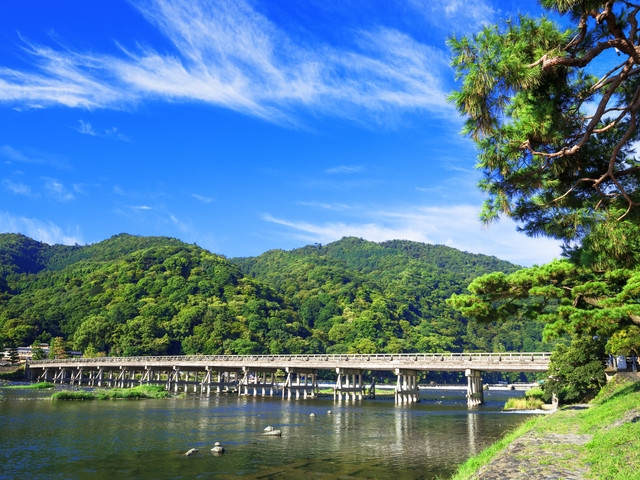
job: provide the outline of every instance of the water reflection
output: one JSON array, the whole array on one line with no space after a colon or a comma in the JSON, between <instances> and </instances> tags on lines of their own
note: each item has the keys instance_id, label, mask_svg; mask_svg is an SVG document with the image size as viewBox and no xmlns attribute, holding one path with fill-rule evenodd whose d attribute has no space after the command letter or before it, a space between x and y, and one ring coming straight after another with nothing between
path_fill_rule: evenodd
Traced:
<instances>
[{"instance_id":1,"label":"water reflection","mask_svg":"<svg viewBox=\"0 0 640 480\"><path fill-rule=\"evenodd\" d=\"M0 402L0 419L3 425L2 433L6 448L0 452L0 478L67 479L174 479L189 478L284 479L308 476L314 478L384 478L391 472L397 480L446 476L470 455L477 453L501 436L510 426L523 420L523 416L502 414L499 410L510 393L488 392L487 405L470 410L466 407L464 392L425 391L422 403L396 406L392 397L339 403L327 398L284 401L279 398L241 397L226 395L165 400L86 402L12 401L25 393L4 390L6 401ZM282 437L264 437L263 430L268 424L283 431ZM220 457L211 456L210 449L218 440L228 452ZM200 454L187 458L182 454L191 448L199 448Z\"/></svg>"}]
</instances>

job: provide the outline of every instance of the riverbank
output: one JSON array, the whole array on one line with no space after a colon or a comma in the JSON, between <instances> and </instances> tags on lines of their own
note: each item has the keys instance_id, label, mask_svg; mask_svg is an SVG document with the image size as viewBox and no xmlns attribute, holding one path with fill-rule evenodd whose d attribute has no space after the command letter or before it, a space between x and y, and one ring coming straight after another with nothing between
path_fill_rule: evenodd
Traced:
<instances>
[{"instance_id":1,"label":"riverbank","mask_svg":"<svg viewBox=\"0 0 640 480\"><path fill-rule=\"evenodd\" d=\"M470 459L461 466L451 480L513 480L546 478L631 480L640 478L640 377L633 374L618 374L590 404L565 407L553 414L530 420L479 455Z\"/></svg>"}]
</instances>

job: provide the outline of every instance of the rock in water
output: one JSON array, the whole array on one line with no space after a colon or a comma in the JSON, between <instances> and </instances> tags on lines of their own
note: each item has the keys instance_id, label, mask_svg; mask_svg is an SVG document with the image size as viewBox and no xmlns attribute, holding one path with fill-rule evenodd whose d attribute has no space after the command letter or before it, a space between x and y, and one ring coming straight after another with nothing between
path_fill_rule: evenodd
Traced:
<instances>
[{"instance_id":1,"label":"rock in water","mask_svg":"<svg viewBox=\"0 0 640 480\"><path fill-rule=\"evenodd\" d=\"M188 456L192 456L198 453L198 449L194 448L193 448L189 450L183 455Z\"/></svg>"},{"instance_id":2,"label":"rock in water","mask_svg":"<svg viewBox=\"0 0 640 480\"><path fill-rule=\"evenodd\" d=\"M216 442L211 450L211 452L217 455L222 455L225 451L225 449L221 446L220 442Z\"/></svg>"},{"instance_id":3,"label":"rock in water","mask_svg":"<svg viewBox=\"0 0 640 480\"><path fill-rule=\"evenodd\" d=\"M269 432L274 430L275 429L271 426L268 426L264 428L264 432Z\"/></svg>"},{"instance_id":4,"label":"rock in water","mask_svg":"<svg viewBox=\"0 0 640 480\"><path fill-rule=\"evenodd\" d=\"M270 436L280 436L282 435L282 431L281 430L277 430L271 429L273 430L265 431L263 435Z\"/></svg>"}]
</instances>

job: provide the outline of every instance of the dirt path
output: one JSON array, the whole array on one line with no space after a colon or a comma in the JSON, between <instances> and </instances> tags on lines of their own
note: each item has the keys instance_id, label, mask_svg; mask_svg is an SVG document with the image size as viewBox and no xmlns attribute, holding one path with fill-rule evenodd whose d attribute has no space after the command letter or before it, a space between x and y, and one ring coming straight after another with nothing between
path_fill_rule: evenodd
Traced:
<instances>
[{"instance_id":1,"label":"dirt path","mask_svg":"<svg viewBox=\"0 0 640 480\"><path fill-rule=\"evenodd\" d=\"M478 480L522 480L526 479L547 480L579 480L584 479L588 469L581 465L582 446L592 440L592 435L544 433L539 433L533 430L513 442L490 463L478 471L471 479Z\"/></svg>"}]
</instances>

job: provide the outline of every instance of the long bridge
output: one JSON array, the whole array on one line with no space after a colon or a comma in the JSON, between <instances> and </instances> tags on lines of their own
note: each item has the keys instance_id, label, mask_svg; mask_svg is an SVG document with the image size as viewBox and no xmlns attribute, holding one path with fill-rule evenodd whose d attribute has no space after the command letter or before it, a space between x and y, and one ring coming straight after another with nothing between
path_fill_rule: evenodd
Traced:
<instances>
[{"instance_id":1,"label":"long bridge","mask_svg":"<svg viewBox=\"0 0 640 480\"><path fill-rule=\"evenodd\" d=\"M213 392L235 392L240 395L281 395L283 399L315 397L318 393L318 370L334 370L338 375L333 391L334 399L360 399L375 392L375 376L366 386L364 380L366 372L389 371L396 375L395 396L396 403L419 402L418 373L424 371L464 371L467 378L467 399L469 407L484 403L481 372L543 372L548 370L550 352L523 353L507 352L503 353L438 353L303 355L206 355L77 358L34 360L27 364L28 379L75 385L125 387L147 384L162 384L169 390L198 392L209 395ZM284 380L278 378L278 373L284 372Z\"/></svg>"}]
</instances>

